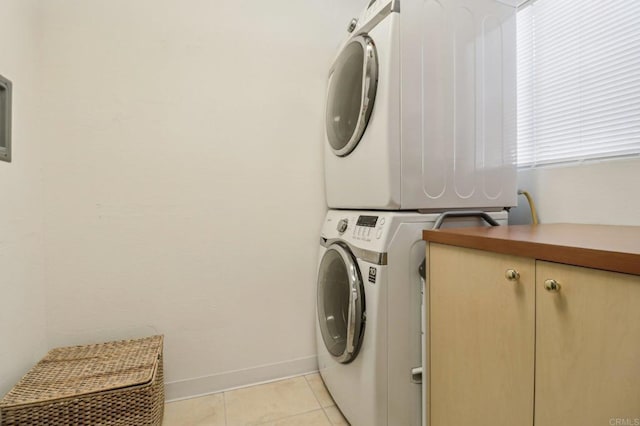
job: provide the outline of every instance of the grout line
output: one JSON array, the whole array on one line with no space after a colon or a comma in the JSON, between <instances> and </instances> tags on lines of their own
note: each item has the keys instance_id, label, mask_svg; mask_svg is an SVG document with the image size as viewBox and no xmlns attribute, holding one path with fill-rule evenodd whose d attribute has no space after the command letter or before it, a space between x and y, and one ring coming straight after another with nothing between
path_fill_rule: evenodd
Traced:
<instances>
[{"instance_id":1,"label":"grout line","mask_svg":"<svg viewBox=\"0 0 640 426\"><path fill-rule=\"evenodd\" d=\"M256 426L265 425L265 424L277 422L295 417L300 416L318 411L325 411L321 408L319 409L314 409L290 415L283 417L278 418L269 420L256 424ZM331 421L327 418L328 420L331 425ZM324 413L325 415L326 417L326 413Z\"/></svg>"},{"instance_id":2,"label":"grout line","mask_svg":"<svg viewBox=\"0 0 640 426\"><path fill-rule=\"evenodd\" d=\"M263 425L269 423L276 422L290 418L302 415L321 410L323 410L323 408L319 402L308 381L304 375L297 375L286 379L282 379L254 385L246 386L242 388L252 388L261 386L267 384L273 383L278 381L282 381L289 380L302 376L304 381L308 388L311 392L318 405L318 407L305 411L300 412L293 414L284 416L258 423L256 425ZM223 394L225 409L225 426L228 426L227 411L226 395L229 391L225 391ZM313 374L312 372L307 374ZM328 423L331 423L330 419Z\"/></svg>"},{"instance_id":3,"label":"grout line","mask_svg":"<svg viewBox=\"0 0 640 426\"><path fill-rule=\"evenodd\" d=\"M304 378L307 385L311 391L314 397L320 408L320 409L324 409L321 402L320 401L313 388L309 382L306 375L305 374ZM326 416L326 413L325 414Z\"/></svg>"},{"instance_id":4,"label":"grout line","mask_svg":"<svg viewBox=\"0 0 640 426\"><path fill-rule=\"evenodd\" d=\"M227 413L226 393L227 392L222 392L223 396L224 417L224 420L225 426L228 426Z\"/></svg>"},{"instance_id":5,"label":"grout line","mask_svg":"<svg viewBox=\"0 0 640 426\"><path fill-rule=\"evenodd\" d=\"M325 408L322 409L325 416L327 420L330 425L333 425L333 423L329 417Z\"/></svg>"},{"instance_id":6,"label":"grout line","mask_svg":"<svg viewBox=\"0 0 640 426\"><path fill-rule=\"evenodd\" d=\"M305 380L306 378L307 382L311 388L314 395L318 401L318 402L323 409L331 407L336 405L335 401L333 397L327 388L326 385L323 380L319 373L318 372L318 376L322 385L326 392L329 396L331 400L332 404L328 406L327 407L323 406L310 383L307 378L307 375L305 375ZM309 373L308 375L317 374L315 373Z\"/></svg>"},{"instance_id":7,"label":"grout line","mask_svg":"<svg viewBox=\"0 0 640 426\"><path fill-rule=\"evenodd\" d=\"M306 376L314 373L315 372L308 373L285 378L242 387L233 389L233 390L245 388L250 388L281 381L288 380L302 376L308 388L311 392L319 407L310 410L275 419L260 423L258 424L264 424L272 422L275 422L311 413L317 411L322 411L329 424L334 425L327 413L326 408L336 407L334 405L327 407L323 407L311 384ZM229 426L228 414L228 410L226 396L229 391L215 392L214 394L222 393L223 398L224 420L225 426ZM196 396L198 397L186 398L183 400L195 399L202 396ZM167 402L166 404L171 402Z\"/></svg>"},{"instance_id":8,"label":"grout line","mask_svg":"<svg viewBox=\"0 0 640 426\"><path fill-rule=\"evenodd\" d=\"M335 406L327 407L328 408L335 408L338 412L343 421L347 423L345 424L349 426L351 425L342 412L337 405L333 405ZM336 425L336 423L333 423L329 417L329 420L332 425ZM327 416L328 418L328 414L326 412L326 407L325 409L325 413Z\"/></svg>"}]
</instances>

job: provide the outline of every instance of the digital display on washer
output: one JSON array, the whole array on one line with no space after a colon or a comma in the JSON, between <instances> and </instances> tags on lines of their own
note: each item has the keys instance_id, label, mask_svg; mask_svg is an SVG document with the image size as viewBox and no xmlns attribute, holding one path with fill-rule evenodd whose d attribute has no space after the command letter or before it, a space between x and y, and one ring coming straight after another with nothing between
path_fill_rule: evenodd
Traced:
<instances>
[{"instance_id":1,"label":"digital display on washer","mask_svg":"<svg viewBox=\"0 0 640 426\"><path fill-rule=\"evenodd\" d=\"M377 222L378 218L377 216L359 216L357 222L356 226L375 227Z\"/></svg>"}]
</instances>

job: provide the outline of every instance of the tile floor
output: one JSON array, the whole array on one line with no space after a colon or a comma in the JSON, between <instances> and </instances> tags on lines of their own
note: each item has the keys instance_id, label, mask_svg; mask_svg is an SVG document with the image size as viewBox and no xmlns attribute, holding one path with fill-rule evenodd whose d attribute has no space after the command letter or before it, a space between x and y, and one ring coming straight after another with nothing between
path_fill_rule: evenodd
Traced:
<instances>
[{"instance_id":1,"label":"tile floor","mask_svg":"<svg viewBox=\"0 0 640 426\"><path fill-rule=\"evenodd\" d=\"M316 426L349 425L335 405L318 373L307 375L260 385L228 391L192 399L168 403L166 405L163 426L239 426L252 425L275 426Z\"/></svg>"}]
</instances>

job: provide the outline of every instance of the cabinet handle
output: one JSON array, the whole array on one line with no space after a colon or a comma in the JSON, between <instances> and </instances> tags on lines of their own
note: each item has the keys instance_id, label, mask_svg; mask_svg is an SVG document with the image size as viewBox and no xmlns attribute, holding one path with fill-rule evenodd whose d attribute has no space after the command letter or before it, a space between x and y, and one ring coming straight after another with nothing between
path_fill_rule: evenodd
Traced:
<instances>
[{"instance_id":1,"label":"cabinet handle","mask_svg":"<svg viewBox=\"0 0 640 426\"><path fill-rule=\"evenodd\" d=\"M513 269L507 269L505 272L505 278L510 281L515 281L519 280L520 276L519 272Z\"/></svg>"},{"instance_id":2,"label":"cabinet handle","mask_svg":"<svg viewBox=\"0 0 640 426\"><path fill-rule=\"evenodd\" d=\"M561 286L559 282L553 279L546 279L544 285L546 290L550 292L559 292L561 288Z\"/></svg>"}]
</instances>

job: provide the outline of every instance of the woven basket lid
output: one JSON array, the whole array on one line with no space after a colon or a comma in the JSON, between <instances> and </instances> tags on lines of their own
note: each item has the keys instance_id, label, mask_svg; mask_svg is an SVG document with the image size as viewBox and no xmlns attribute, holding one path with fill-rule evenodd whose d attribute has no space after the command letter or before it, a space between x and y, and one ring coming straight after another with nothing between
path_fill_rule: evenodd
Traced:
<instances>
[{"instance_id":1,"label":"woven basket lid","mask_svg":"<svg viewBox=\"0 0 640 426\"><path fill-rule=\"evenodd\" d=\"M144 385L152 381L156 372L163 344L163 336L159 335L140 339L119 341L90 345L59 348L51 350L37 365L32 368L0 402L0 407L39 403L122 388Z\"/></svg>"}]
</instances>

